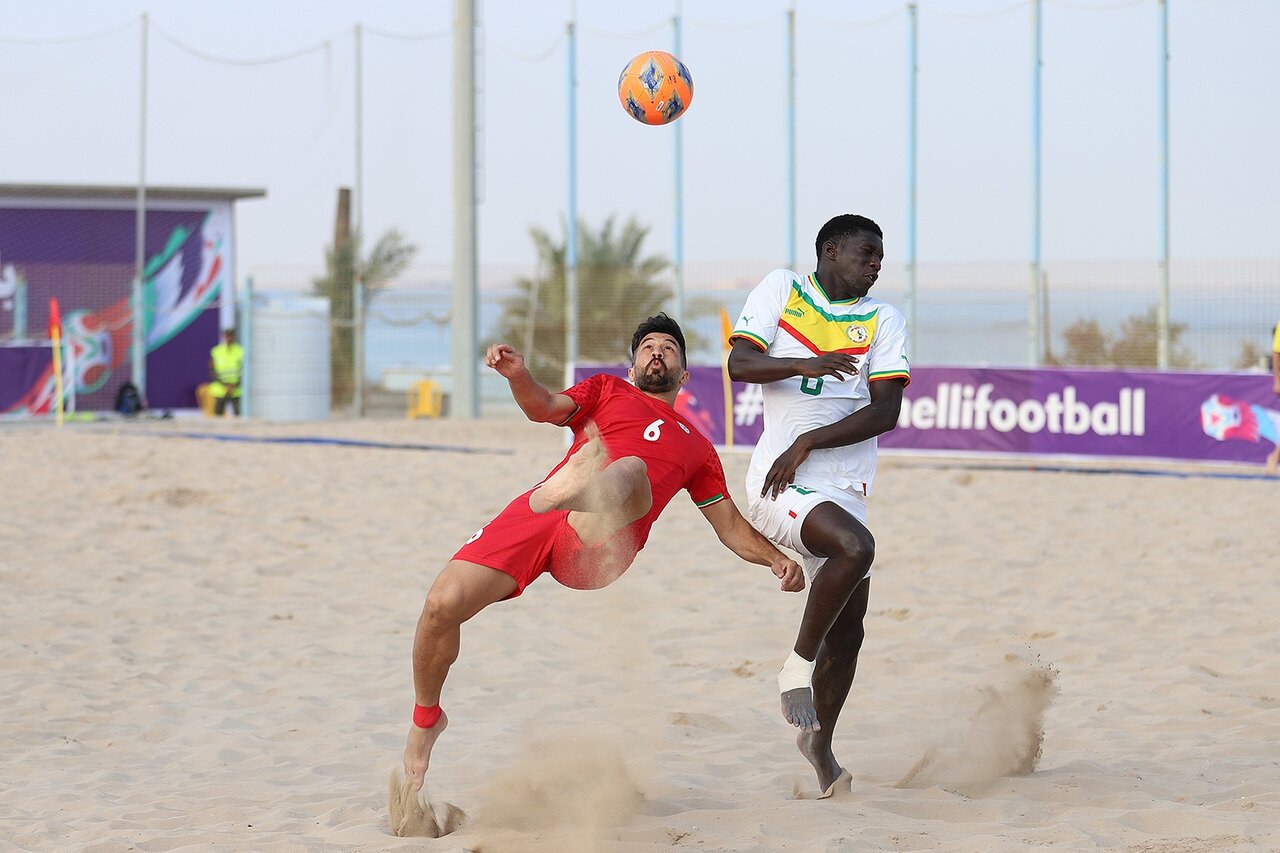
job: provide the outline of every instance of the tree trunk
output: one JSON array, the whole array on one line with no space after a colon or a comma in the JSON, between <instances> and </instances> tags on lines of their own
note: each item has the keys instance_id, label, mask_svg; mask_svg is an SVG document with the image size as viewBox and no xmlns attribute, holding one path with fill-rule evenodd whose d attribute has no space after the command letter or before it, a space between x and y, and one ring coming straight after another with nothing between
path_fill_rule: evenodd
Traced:
<instances>
[{"instance_id":1,"label":"tree trunk","mask_svg":"<svg viewBox=\"0 0 1280 853\"><path fill-rule=\"evenodd\" d=\"M334 292L331 296L331 404L334 408L349 407L354 386L354 366L353 303L351 289L355 284L353 272L354 258L350 251L351 233L351 188L339 187L333 241L335 268ZM350 257L351 263L342 263Z\"/></svg>"},{"instance_id":2,"label":"tree trunk","mask_svg":"<svg viewBox=\"0 0 1280 853\"><path fill-rule=\"evenodd\" d=\"M338 189L338 197L333 246L336 255L342 251L350 240L351 232L351 189L343 187Z\"/></svg>"}]
</instances>

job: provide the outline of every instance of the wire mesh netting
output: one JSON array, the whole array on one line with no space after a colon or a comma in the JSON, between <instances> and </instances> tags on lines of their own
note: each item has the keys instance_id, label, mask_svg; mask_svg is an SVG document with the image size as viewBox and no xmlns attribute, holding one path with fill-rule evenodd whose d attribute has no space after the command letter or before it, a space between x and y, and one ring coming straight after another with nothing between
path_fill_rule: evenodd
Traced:
<instances>
[{"instance_id":1,"label":"wire mesh netting","mask_svg":"<svg viewBox=\"0 0 1280 853\"><path fill-rule=\"evenodd\" d=\"M936 365L1155 367L1155 319L1161 276L1156 262L1058 262L1044 266L1039 331L1028 325L1030 269L1026 264L922 265L916 271L917 303L913 332L916 363ZM1266 370L1274 321L1260 306L1273 305L1280 320L1276 281L1280 281L1280 261L1183 261L1172 266L1172 365L1176 370ZM367 405L371 413L401 411L407 388L424 378L437 381L448 391L451 384L452 308L451 267L414 268L392 286L371 296L367 307L364 358ZM563 268L553 265L489 266L481 268L480 337L483 344L502 341L520 349L537 375L550 386L563 386ZM640 284L635 267L619 266L581 270L581 362L624 364L633 329L650 313L671 308L673 284L669 268ZM685 326L692 364L717 364L721 357L720 309L735 317L750 290L777 264L765 261L697 262L686 266ZM907 311L907 269L898 263L885 268L872 294ZM490 371L481 372L481 398L487 412L511 406L505 380ZM279 273L255 285L298 289L304 284Z\"/></svg>"},{"instance_id":2,"label":"wire mesh netting","mask_svg":"<svg viewBox=\"0 0 1280 853\"><path fill-rule=\"evenodd\" d=\"M481 3L476 40L480 345L501 339L524 350L540 379L562 385L566 328L566 183L573 170L581 207L577 275L580 361L620 362L636 322L681 300L694 362L719 360L719 311L737 312L751 287L777 266L812 270L810 237L827 217L848 210L870 214L885 228L888 263L875 293L913 317L913 354L917 364L1155 366L1165 277L1159 258L1156 3L1044 3L1044 257L1037 282L1031 261L1031 2L982 4L919 4L919 217L906 207L908 7L886 1L856 18L839 4L811 4L788 20L786 4L633 21L596 9L576 27L576 88L569 92L567 22L530 4ZM3 87L0 162L12 164L0 193L0 351L33 351L21 365L8 355L0 412L36 411L52 391L46 329L51 296L61 299L68 348L65 383L81 408L107 408L124 382L141 381L154 405L193 406L221 327L245 322L245 291L313 296L327 301L325 347L299 349L338 412L402 412L406 390L425 377L450 388L453 357L453 37L451 11L442 3L397 26L360 26L326 12L292 29L210 27L172 12L71 33L59 20L38 31L1 36L0 75L38 85ZM1168 366L1177 369L1259 369L1280 311L1280 259L1251 259L1238 246L1266 246L1263 219L1235 212L1265 206L1275 159L1260 154L1268 134L1256 107L1272 66L1258 34L1232 27L1238 11L1189 0L1176 13L1174 200L1197 217L1168 267ZM679 41L698 86L689 115L679 121L683 183L675 193L674 129L640 128L620 110L613 86L627 57ZM481 370L481 398L488 411L510 405L502 380ZM787 141L788 55L794 59L796 135ZM569 98L579 105L577 163L569 164ZM914 269L906 266L909 238L920 249ZM799 175L788 178L789 144ZM939 263L951 256L995 261ZM1236 62L1216 62L1226 45Z\"/></svg>"}]
</instances>

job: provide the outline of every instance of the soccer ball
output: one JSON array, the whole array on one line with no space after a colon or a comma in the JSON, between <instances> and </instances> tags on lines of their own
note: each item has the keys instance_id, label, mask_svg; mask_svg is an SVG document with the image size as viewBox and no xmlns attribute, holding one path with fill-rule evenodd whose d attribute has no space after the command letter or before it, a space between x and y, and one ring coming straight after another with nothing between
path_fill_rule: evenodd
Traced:
<instances>
[{"instance_id":1,"label":"soccer ball","mask_svg":"<svg viewBox=\"0 0 1280 853\"><path fill-rule=\"evenodd\" d=\"M619 77L618 86L619 99L626 112L638 121L647 125L663 125L674 121L688 109L693 95L693 82L688 68L672 54L661 51L648 51L638 55L627 63Z\"/></svg>"}]
</instances>

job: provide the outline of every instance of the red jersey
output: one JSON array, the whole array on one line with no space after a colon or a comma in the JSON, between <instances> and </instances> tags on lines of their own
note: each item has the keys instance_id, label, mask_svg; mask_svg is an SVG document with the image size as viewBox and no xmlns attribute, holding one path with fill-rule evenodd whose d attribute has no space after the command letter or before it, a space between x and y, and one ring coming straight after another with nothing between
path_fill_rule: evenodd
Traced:
<instances>
[{"instance_id":1,"label":"red jersey","mask_svg":"<svg viewBox=\"0 0 1280 853\"><path fill-rule=\"evenodd\" d=\"M623 379L605 374L597 374L564 391L579 407L562 425L573 428L575 439L566 457L551 473L560 468L585 441L584 428L594 421L610 459L637 456L646 462L653 503L649 513L629 526L636 538L637 549L643 546L653 523L678 491L686 489L697 506L703 508L724 499L727 491L722 465L713 446L700 431L668 404L645 394Z\"/></svg>"}]
</instances>

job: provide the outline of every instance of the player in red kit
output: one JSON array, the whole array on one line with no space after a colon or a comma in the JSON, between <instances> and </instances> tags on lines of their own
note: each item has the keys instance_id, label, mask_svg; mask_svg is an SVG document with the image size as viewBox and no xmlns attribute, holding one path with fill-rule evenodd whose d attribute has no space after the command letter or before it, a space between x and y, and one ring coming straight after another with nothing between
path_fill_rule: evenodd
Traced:
<instances>
[{"instance_id":1,"label":"player in red kit","mask_svg":"<svg viewBox=\"0 0 1280 853\"><path fill-rule=\"evenodd\" d=\"M678 323L662 313L641 323L632 338L631 384L613 376L596 375L560 393L551 393L529 374L522 355L506 344L495 344L486 352L486 364L508 380L514 398L530 420L570 427L576 437L568 454L543 482L518 497L463 545L433 583L417 625L413 655L415 711L403 758L405 782L415 790L422 786L432 747L449 722L439 706L442 685L460 650L460 626L490 604L520 595L528 584L547 571L565 586L597 589L613 581L627 569L647 539L652 524L678 491L687 490L723 543L743 560L770 567L785 592L804 589L804 571L745 520L728 494L719 458L710 442L673 407L681 386L688 380L684 339Z\"/></svg>"}]
</instances>

